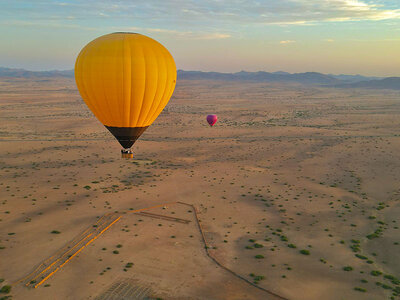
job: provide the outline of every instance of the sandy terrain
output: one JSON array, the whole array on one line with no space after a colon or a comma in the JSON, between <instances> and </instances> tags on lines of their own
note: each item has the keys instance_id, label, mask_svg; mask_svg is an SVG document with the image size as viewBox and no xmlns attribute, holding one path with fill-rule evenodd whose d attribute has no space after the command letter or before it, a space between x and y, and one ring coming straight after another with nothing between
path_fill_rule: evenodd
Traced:
<instances>
[{"instance_id":1,"label":"sandy terrain","mask_svg":"<svg viewBox=\"0 0 400 300\"><path fill-rule=\"evenodd\" d=\"M10 284L22 278L106 213L147 207L168 202L183 201L196 206L212 254L219 262L250 281L287 299L388 299L400 295L400 218L400 92L390 91L312 88L293 85L194 81L180 81L169 105L135 145L135 160L121 160L119 145L88 110L80 98L72 79L5 79L0 81L0 256L0 286ZM150 295L163 299L276 299L270 295L241 280L217 265L207 256L192 212L183 205L171 205L150 212L191 220L188 225L127 214L39 287L35 289L17 283L11 287L12 299L96 299L118 280L128 279L152 290ZM205 116L215 112L220 119L212 129L206 124ZM130 261L133 267L125 268Z\"/></svg>"}]
</instances>

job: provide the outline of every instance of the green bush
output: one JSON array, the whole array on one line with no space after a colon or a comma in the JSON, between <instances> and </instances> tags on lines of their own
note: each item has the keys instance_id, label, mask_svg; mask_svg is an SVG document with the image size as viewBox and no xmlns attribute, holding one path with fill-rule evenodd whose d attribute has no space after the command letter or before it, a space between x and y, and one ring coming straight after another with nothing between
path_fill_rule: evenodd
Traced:
<instances>
[{"instance_id":1,"label":"green bush","mask_svg":"<svg viewBox=\"0 0 400 300\"><path fill-rule=\"evenodd\" d=\"M374 270L369 273L373 276L379 276L383 273L377 270Z\"/></svg>"},{"instance_id":2,"label":"green bush","mask_svg":"<svg viewBox=\"0 0 400 300\"><path fill-rule=\"evenodd\" d=\"M385 275L384 276L385 279L394 280L399 280L397 278L392 275L387 274Z\"/></svg>"},{"instance_id":3,"label":"green bush","mask_svg":"<svg viewBox=\"0 0 400 300\"><path fill-rule=\"evenodd\" d=\"M291 248L296 248L296 246L295 245L291 243L292 244L288 244L288 247Z\"/></svg>"},{"instance_id":4,"label":"green bush","mask_svg":"<svg viewBox=\"0 0 400 300\"><path fill-rule=\"evenodd\" d=\"M351 271L354 269L350 266L346 266L342 268L344 269L342 270L347 271Z\"/></svg>"},{"instance_id":5,"label":"green bush","mask_svg":"<svg viewBox=\"0 0 400 300\"><path fill-rule=\"evenodd\" d=\"M299 251L299 252L304 255L310 255L310 254L309 250L303 250L305 249Z\"/></svg>"},{"instance_id":6,"label":"green bush","mask_svg":"<svg viewBox=\"0 0 400 300\"><path fill-rule=\"evenodd\" d=\"M381 287L385 289L392 289L392 287L388 285L384 284L382 284Z\"/></svg>"},{"instance_id":7,"label":"green bush","mask_svg":"<svg viewBox=\"0 0 400 300\"><path fill-rule=\"evenodd\" d=\"M360 248L359 244L353 244L355 245L351 245L350 248L351 248L353 252L360 252Z\"/></svg>"},{"instance_id":8,"label":"green bush","mask_svg":"<svg viewBox=\"0 0 400 300\"><path fill-rule=\"evenodd\" d=\"M254 276L254 281L258 281L266 279L265 278L265 276L261 275L256 275L258 276Z\"/></svg>"},{"instance_id":9,"label":"green bush","mask_svg":"<svg viewBox=\"0 0 400 300\"><path fill-rule=\"evenodd\" d=\"M366 292L366 289L358 287L355 287L354 290L361 292Z\"/></svg>"},{"instance_id":10,"label":"green bush","mask_svg":"<svg viewBox=\"0 0 400 300\"><path fill-rule=\"evenodd\" d=\"M55 230L51 231L52 234L59 234L62 232Z\"/></svg>"},{"instance_id":11,"label":"green bush","mask_svg":"<svg viewBox=\"0 0 400 300\"><path fill-rule=\"evenodd\" d=\"M5 285L0 289L0 293L4 293L6 294L10 292L11 290L11 286L9 285Z\"/></svg>"},{"instance_id":12,"label":"green bush","mask_svg":"<svg viewBox=\"0 0 400 300\"><path fill-rule=\"evenodd\" d=\"M260 255L255 255L255 258L258 259L263 259L264 257L265 256L258 254Z\"/></svg>"}]
</instances>

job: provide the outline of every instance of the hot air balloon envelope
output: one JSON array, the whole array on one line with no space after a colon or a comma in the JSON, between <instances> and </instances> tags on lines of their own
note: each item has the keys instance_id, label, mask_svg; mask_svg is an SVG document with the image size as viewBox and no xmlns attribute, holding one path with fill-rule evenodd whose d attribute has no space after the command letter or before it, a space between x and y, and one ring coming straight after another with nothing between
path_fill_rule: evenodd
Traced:
<instances>
[{"instance_id":1,"label":"hot air balloon envelope","mask_svg":"<svg viewBox=\"0 0 400 300\"><path fill-rule=\"evenodd\" d=\"M217 119L217 115L208 115L207 117L207 121L210 126L212 126L216 123L218 118Z\"/></svg>"},{"instance_id":2,"label":"hot air balloon envelope","mask_svg":"<svg viewBox=\"0 0 400 300\"><path fill-rule=\"evenodd\" d=\"M92 41L82 49L77 58L75 66L75 77L78 89L85 103L99 120L115 137L124 149L130 148L140 136L155 120L167 104L174 90L176 82L176 67L172 56L164 46L149 37L140 34L119 32L102 36ZM125 151L126 157L131 153Z\"/></svg>"}]
</instances>

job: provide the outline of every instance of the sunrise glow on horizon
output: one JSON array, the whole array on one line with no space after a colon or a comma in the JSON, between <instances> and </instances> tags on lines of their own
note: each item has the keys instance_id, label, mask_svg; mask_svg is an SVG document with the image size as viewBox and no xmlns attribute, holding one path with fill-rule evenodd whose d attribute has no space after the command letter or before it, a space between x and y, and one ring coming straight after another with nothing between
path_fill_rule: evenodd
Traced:
<instances>
[{"instance_id":1,"label":"sunrise glow on horizon","mask_svg":"<svg viewBox=\"0 0 400 300\"><path fill-rule=\"evenodd\" d=\"M0 14L0 66L33 70L72 69L77 55L83 46L96 37L112 32L123 31L136 32L152 37L166 46L174 57L178 69L225 72L248 71L274 71L301 72L312 71L337 74L358 74L374 76L400 76L400 3L396 0L323 0L205 1L163 1L159 0L139 1L53 1L46 0L38 1L2 0Z\"/></svg>"}]
</instances>

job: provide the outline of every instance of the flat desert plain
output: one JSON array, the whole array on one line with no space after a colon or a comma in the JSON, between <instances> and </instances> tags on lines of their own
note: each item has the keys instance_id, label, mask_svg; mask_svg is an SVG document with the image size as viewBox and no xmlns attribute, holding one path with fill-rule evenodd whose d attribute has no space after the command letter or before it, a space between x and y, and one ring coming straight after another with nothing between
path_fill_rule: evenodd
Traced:
<instances>
[{"instance_id":1,"label":"flat desert plain","mask_svg":"<svg viewBox=\"0 0 400 300\"><path fill-rule=\"evenodd\" d=\"M161 115L134 146L135 159L120 159L120 146L88 109L80 98L73 78L1 78L0 85L0 285L11 285L10 295L16 299L159 299L398 299L400 292L400 92L387 90L337 89L284 84L239 82L179 81L172 99ZM104 215L122 217L76 254L73 242L82 234L96 229L96 224ZM188 220L184 223L136 214L135 210L154 206L148 213ZM56 257L62 249L70 251L64 264L50 265L48 258ZM56 271L43 281L44 274L29 277L34 270L45 266ZM215 127L209 127L204 118L210 113L219 115ZM196 208L206 244L203 239L192 207L176 202L191 204Z\"/></svg>"}]
</instances>

